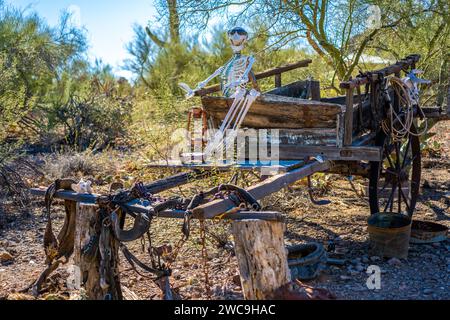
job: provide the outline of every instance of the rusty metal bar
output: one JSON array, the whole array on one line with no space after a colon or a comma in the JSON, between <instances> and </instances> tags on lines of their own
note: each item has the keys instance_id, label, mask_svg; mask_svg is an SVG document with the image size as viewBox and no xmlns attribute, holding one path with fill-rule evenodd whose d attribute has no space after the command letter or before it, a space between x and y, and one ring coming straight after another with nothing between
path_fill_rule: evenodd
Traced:
<instances>
[{"instance_id":1,"label":"rusty metal bar","mask_svg":"<svg viewBox=\"0 0 450 320\"><path fill-rule=\"evenodd\" d=\"M155 217L163 218L184 219L185 215L185 211L181 210L165 210L155 214L152 207L139 204L140 200L135 200L123 206L130 212L135 213L154 214ZM231 213L220 218L223 220L239 220L254 219L272 221L283 221L284 217L278 212L257 212L239 211L241 212ZM92 194L81 194L71 191L57 191L54 197L58 199L68 200L78 202L90 204L96 204L97 199L102 195ZM45 196L46 189L33 188L28 191L35 196Z\"/></svg>"}]
</instances>

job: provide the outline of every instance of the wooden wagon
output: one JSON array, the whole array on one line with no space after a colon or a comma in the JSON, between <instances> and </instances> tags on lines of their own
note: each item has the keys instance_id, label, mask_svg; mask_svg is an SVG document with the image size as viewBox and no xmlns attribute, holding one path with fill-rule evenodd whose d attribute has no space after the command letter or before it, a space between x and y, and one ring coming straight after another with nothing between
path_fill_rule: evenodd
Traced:
<instances>
[{"instance_id":1,"label":"wooden wagon","mask_svg":"<svg viewBox=\"0 0 450 320\"><path fill-rule=\"evenodd\" d=\"M287 184L319 171L326 171L339 174L363 176L369 179L368 193L371 213L384 212L403 212L412 215L418 198L421 173L420 143L415 123L411 126L410 131L401 141L394 141L381 130L381 122L387 117L388 105L383 94L385 78L391 75L400 77L402 73L414 69L420 58L420 55L411 55L396 63L383 69L363 74L354 79L339 84L345 95L329 98L321 98L320 83L314 80L298 81L285 85L280 82L282 73L309 65L313 61L305 60L257 74L257 79L275 76L275 88L263 94L251 107L242 124L242 128L255 129L277 129L279 133L279 164L276 169L286 171L275 176L248 190L258 199L277 191ZM211 86L198 92L209 122L213 127L218 128L234 100L223 97L211 95L219 90L219 86ZM227 210L232 204L226 200L209 203L196 209L198 216L212 217ZM421 108L416 104L414 111L416 117L423 113L428 118L440 120L449 119L450 107L446 111L441 108ZM234 168L247 169L263 169L264 164L243 162L233 164L224 162L218 165L223 170ZM178 163L164 163L163 166L191 168L210 168L219 164L200 164ZM321 156L324 162L306 163L305 158ZM390 93L394 110L399 110L398 97Z\"/></svg>"},{"instance_id":2,"label":"wooden wagon","mask_svg":"<svg viewBox=\"0 0 450 320\"><path fill-rule=\"evenodd\" d=\"M384 79L391 74L400 77L401 73L413 69L421 57L417 55L411 55L393 65L377 71L364 74L339 85L345 95L329 98L321 98L319 81L311 80L282 85L282 73L308 66L312 60L306 60L267 71L256 75L257 79L275 76L275 88L263 94L252 106L241 127L252 129L278 129L279 163L272 168L276 171L275 175L261 177L261 182L244 190L254 199L261 199L317 172L326 172L362 176L369 179L368 193L371 213L384 212L399 212L412 215L419 195L421 172L421 160L420 143L415 123L408 128L410 133L395 141L381 129L381 123L387 116L388 105L385 98ZM245 298L255 299L268 298L268 292L290 280L283 238L282 216L278 213L240 210L238 204L228 197L202 202L189 208L162 207L148 201L144 201L131 189L113 196L130 200L115 209L135 217L140 214L149 217L187 219L212 219L217 218L234 220L233 231ZM271 169L266 164L245 161L238 163L187 163L164 161L149 166L177 168L187 171L156 181L142 185L144 193L153 195L207 177L210 171ZM99 218L89 204L98 205L111 199L111 195L79 194L69 190L56 190L54 196L65 200L66 204L83 203L76 219L92 219L87 222L80 220L79 228L86 228ZM197 92L202 101L202 113L206 113L208 120L212 127L218 127L230 108L232 100L211 95L220 90L219 86L212 86ZM450 119L450 107L421 108L417 104L414 108L414 116L424 116L438 120ZM98 286L98 276L96 276L93 298L100 296L106 292ZM398 97L388 92L392 99L393 108L401 115ZM32 189L32 194L42 196L46 194L47 189ZM75 251L79 253L81 240L76 237ZM84 229L76 234L91 233L95 235L97 231ZM272 269L272 273L261 270L262 266ZM95 270L101 262L97 258ZM267 274L272 274L273 278L267 279ZM117 257L117 245L113 255Z\"/></svg>"}]
</instances>

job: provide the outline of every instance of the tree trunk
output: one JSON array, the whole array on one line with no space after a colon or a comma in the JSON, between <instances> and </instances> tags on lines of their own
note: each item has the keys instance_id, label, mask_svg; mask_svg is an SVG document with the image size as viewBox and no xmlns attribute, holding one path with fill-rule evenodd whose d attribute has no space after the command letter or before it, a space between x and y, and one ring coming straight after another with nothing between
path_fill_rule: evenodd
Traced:
<instances>
[{"instance_id":1,"label":"tree trunk","mask_svg":"<svg viewBox=\"0 0 450 320\"><path fill-rule=\"evenodd\" d=\"M233 222L232 229L235 242L235 251L238 262L244 298L248 300L261 300L270 299L271 294L278 289L291 281L291 277L287 259L287 252L284 242L284 232L285 226L284 222L257 220L243 220Z\"/></svg>"},{"instance_id":2,"label":"tree trunk","mask_svg":"<svg viewBox=\"0 0 450 320\"><path fill-rule=\"evenodd\" d=\"M75 235L74 254L74 261L76 273L79 273L81 285L84 285L87 295L90 300L103 300L107 299L116 300L122 300L122 295L118 273L118 253L119 245L116 239L111 235L110 240L105 243L107 247L109 247L111 251L110 269L105 275L103 280L100 273L101 263L101 257L98 242L91 239L103 238L99 234L98 224L102 224L98 216L96 205L91 204L77 203L77 215ZM109 232L109 228L100 228L101 232ZM92 248L87 255L86 251L89 247Z\"/></svg>"}]
</instances>

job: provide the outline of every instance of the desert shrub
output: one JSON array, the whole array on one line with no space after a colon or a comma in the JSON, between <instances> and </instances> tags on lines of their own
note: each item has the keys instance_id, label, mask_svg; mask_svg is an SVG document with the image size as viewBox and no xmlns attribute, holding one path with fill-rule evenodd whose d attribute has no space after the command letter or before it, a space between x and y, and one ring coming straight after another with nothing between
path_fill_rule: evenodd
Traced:
<instances>
[{"instance_id":1,"label":"desert shrub","mask_svg":"<svg viewBox=\"0 0 450 320\"><path fill-rule=\"evenodd\" d=\"M30 181L33 177L42 175L35 165L28 161L20 151L20 143L12 143L0 142L0 197L2 204L0 210L4 210L4 205L6 201L13 204L18 205L23 209L27 207L29 200L27 189L30 187Z\"/></svg>"},{"instance_id":2,"label":"desert shrub","mask_svg":"<svg viewBox=\"0 0 450 320\"><path fill-rule=\"evenodd\" d=\"M86 97L71 96L67 102L56 107L54 111L55 113L56 126L60 125L63 129L63 142L68 145L76 148L79 150L84 150L89 147L95 149L102 149L115 143L115 139L124 135L129 118L129 114L131 106L130 102L125 99L94 94Z\"/></svg>"},{"instance_id":3,"label":"desert shrub","mask_svg":"<svg viewBox=\"0 0 450 320\"><path fill-rule=\"evenodd\" d=\"M10 131L22 137L37 137L45 126L46 117L45 111L55 79L59 78L63 70L77 64L86 48L86 39L83 31L71 25L68 13L63 14L59 24L54 27L49 27L46 22L33 12L17 9L0 0L0 132L0 139Z\"/></svg>"}]
</instances>

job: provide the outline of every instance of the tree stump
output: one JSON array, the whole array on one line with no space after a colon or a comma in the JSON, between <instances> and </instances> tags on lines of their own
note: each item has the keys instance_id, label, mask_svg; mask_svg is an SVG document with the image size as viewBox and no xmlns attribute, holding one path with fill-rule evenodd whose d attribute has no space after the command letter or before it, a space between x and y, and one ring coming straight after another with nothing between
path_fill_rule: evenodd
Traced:
<instances>
[{"instance_id":1,"label":"tree stump","mask_svg":"<svg viewBox=\"0 0 450 320\"><path fill-rule=\"evenodd\" d=\"M80 285L84 285L87 295L90 300L103 300L107 299L116 300L123 300L120 284L118 269L118 254L119 244L117 240L113 237L113 233L110 227L106 229L101 227L102 222L97 212L97 206L92 204L77 203L77 216L75 233L74 254L75 273L79 275L80 281ZM102 280L100 271L101 265L101 256L99 246L99 240L102 232L110 232L110 236L107 244L111 251L110 270ZM88 248L91 248L88 254L86 254Z\"/></svg>"},{"instance_id":2,"label":"tree stump","mask_svg":"<svg viewBox=\"0 0 450 320\"><path fill-rule=\"evenodd\" d=\"M234 221L232 225L232 230L235 242L235 251L238 262L243 293L246 300L263 300L270 299L272 293L278 289L291 282L291 277L287 259L287 252L284 242L284 235L285 223L277 221L251 220L243 220L239 221Z\"/></svg>"}]
</instances>

